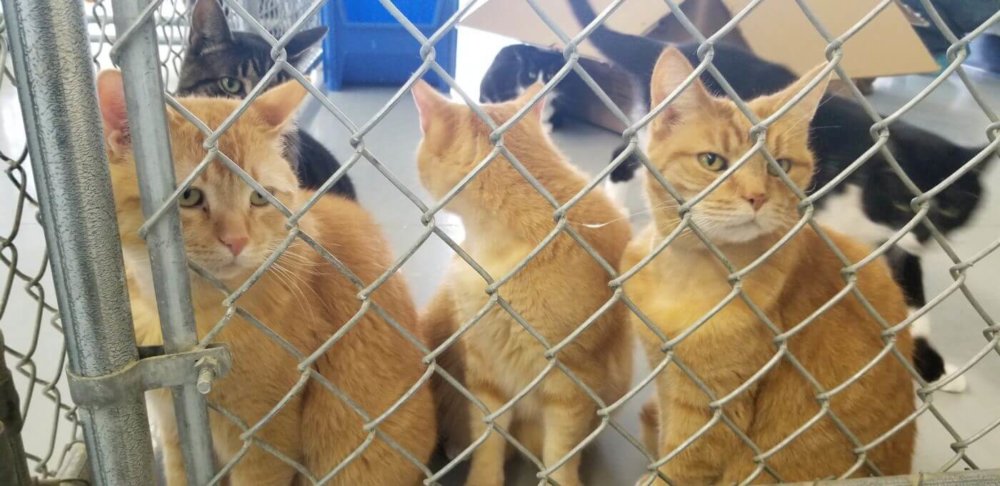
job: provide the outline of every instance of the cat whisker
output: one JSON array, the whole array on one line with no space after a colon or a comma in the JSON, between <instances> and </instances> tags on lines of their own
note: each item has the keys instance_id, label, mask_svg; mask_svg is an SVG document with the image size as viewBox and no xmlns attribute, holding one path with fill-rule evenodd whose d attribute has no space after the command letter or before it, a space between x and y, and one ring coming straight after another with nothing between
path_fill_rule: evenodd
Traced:
<instances>
[{"instance_id":1,"label":"cat whisker","mask_svg":"<svg viewBox=\"0 0 1000 486\"><path fill-rule=\"evenodd\" d=\"M297 263L305 267L310 267L315 263L306 255L297 250L301 249L303 245L297 242L296 242L283 251L279 259ZM266 253L270 255L277 251L280 245L280 243L268 249Z\"/></svg>"},{"instance_id":2,"label":"cat whisker","mask_svg":"<svg viewBox=\"0 0 1000 486\"><path fill-rule=\"evenodd\" d=\"M797 122L787 129L789 131L795 130L803 123L812 123L812 117L807 118L803 117L805 118L800 118ZM830 95L820 101L817 105L816 109L828 103L834 99L835 95ZM811 130L817 127L807 127L807 130Z\"/></svg>"},{"instance_id":3,"label":"cat whisker","mask_svg":"<svg viewBox=\"0 0 1000 486\"><path fill-rule=\"evenodd\" d=\"M584 223L570 222L591 229L599 229L622 220L630 220L635 216L650 213L657 210L671 209L679 206L675 201L674 203L663 203L636 211L628 212L624 216L601 223Z\"/></svg>"},{"instance_id":4,"label":"cat whisker","mask_svg":"<svg viewBox=\"0 0 1000 486\"><path fill-rule=\"evenodd\" d=\"M310 300L321 301L320 297L312 287L299 275L293 271L287 269L277 262L271 267L273 276L281 282L303 302ZM306 295L302 288L304 286L309 289L314 299L307 299ZM310 316L314 321L316 318L315 310L308 306Z\"/></svg>"},{"instance_id":5,"label":"cat whisker","mask_svg":"<svg viewBox=\"0 0 1000 486\"><path fill-rule=\"evenodd\" d=\"M306 256L290 250L285 252L279 257L279 261L283 260L286 262L292 262L303 266L308 267L312 265L312 260Z\"/></svg>"}]
</instances>

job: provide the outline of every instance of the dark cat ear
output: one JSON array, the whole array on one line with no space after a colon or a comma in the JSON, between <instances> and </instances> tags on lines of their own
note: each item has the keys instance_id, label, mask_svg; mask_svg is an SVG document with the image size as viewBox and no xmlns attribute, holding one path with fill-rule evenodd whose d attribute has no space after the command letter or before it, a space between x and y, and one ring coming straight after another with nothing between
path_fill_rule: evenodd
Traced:
<instances>
[{"instance_id":1,"label":"dark cat ear","mask_svg":"<svg viewBox=\"0 0 1000 486\"><path fill-rule=\"evenodd\" d=\"M207 48L216 45L232 42L232 35L227 22L225 14L218 0L197 0L193 8L189 40L189 49L194 52L201 52Z\"/></svg>"},{"instance_id":2,"label":"dark cat ear","mask_svg":"<svg viewBox=\"0 0 1000 486\"><path fill-rule=\"evenodd\" d=\"M97 77L97 90L99 105L102 116L106 142L113 152L117 152L126 148L130 145L128 121L122 75L120 71L111 69L100 71Z\"/></svg>"},{"instance_id":3,"label":"dark cat ear","mask_svg":"<svg viewBox=\"0 0 1000 486\"><path fill-rule=\"evenodd\" d=\"M440 114L443 109L450 103L429 84L423 80L419 80L411 87L411 92L415 102L420 120L422 133L426 134L433 119Z\"/></svg>"},{"instance_id":4,"label":"dark cat ear","mask_svg":"<svg viewBox=\"0 0 1000 486\"><path fill-rule=\"evenodd\" d=\"M251 105L268 126L279 131L284 131L292 122L297 109L308 92L298 81L293 79L267 91L254 100Z\"/></svg>"},{"instance_id":5,"label":"dark cat ear","mask_svg":"<svg viewBox=\"0 0 1000 486\"><path fill-rule=\"evenodd\" d=\"M814 116L817 109L826 92L830 77L828 72L818 83L815 87L811 90L797 103L788 110L781 119L800 124L803 120L811 120ZM827 63L822 63L811 70L785 89L774 94L761 98L766 113L773 113L779 110L808 86L814 79L818 77L825 67Z\"/></svg>"},{"instance_id":6,"label":"dark cat ear","mask_svg":"<svg viewBox=\"0 0 1000 486\"><path fill-rule=\"evenodd\" d=\"M328 29L325 25L319 27L311 28L298 33L294 35L286 46L286 50L288 55L288 59L293 63L297 61L299 57L316 44L327 34Z\"/></svg>"},{"instance_id":7,"label":"dark cat ear","mask_svg":"<svg viewBox=\"0 0 1000 486\"><path fill-rule=\"evenodd\" d=\"M694 68L684 55L674 47L667 47L660 56L656 64L652 75L650 87L651 103L651 109L659 105L674 91L679 87L684 85L685 80L694 73ZM654 125L665 126L684 114L706 109L711 103L712 99L699 78L695 78L661 113Z\"/></svg>"}]
</instances>

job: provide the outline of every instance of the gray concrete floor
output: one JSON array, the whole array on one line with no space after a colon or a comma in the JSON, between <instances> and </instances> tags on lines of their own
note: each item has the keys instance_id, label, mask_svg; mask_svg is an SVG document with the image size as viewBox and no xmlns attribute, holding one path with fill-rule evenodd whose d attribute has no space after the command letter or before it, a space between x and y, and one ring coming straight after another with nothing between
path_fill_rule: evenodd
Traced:
<instances>
[{"instance_id":1,"label":"gray concrete floor","mask_svg":"<svg viewBox=\"0 0 1000 486\"><path fill-rule=\"evenodd\" d=\"M1000 422L1000 358L992 352L968 372L969 391L959 395L937 394L933 402L961 438L970 437ZM421 211L364 159L349 171L360 195L360 201L380 221L398 256L414 245L422 228L419 219ZM408 188L428 204L431 200L418 183L413 156L420 135L414 106L407 95L364 138L366 147ZM967 145L983 141L987 119L954 77L904 118ZM962 364L973 358L986 344L981 331L986 325L960 293L943 301L931 314L935 324L932 340L951 362ZM644 458L615 431L607 428L585 452L584 477L588 484L603 485L632 484L643 470ZM604 165L617 138L614 134L581 123L555 133L555 141L574 164L593 174ZM424 305L440 283L452 250L431 236L402 267L418 305ZM475 98L479 79L497 49L507 41L484 34L462 30L459 54L459 81ZM960 256L968 258L1000 238L1000 199L991 191L974 223L951 237ZM919 418L919 443L915 465L919 471L937 471L953 457L953 438L929 412ZM38 306L17 284L0 326L12 348L26 350L35 342L34 315ZM327 144L341 161L347 161L353 153L347 129L313 100L301 113L302 126ZM396 90L387 88L352 88L328 94L332 101L360 127L381 109ZM993 253L969 272L968 286L992 316L1000 316L1000 291L995 274L1000 268L1000 256ZM896 109L930 82L930 76L909 76L878 81L872 100L883 111ZM23 132L15 93L6 85L0 93L0 150L10 153L23 147ZM54 411L48 401L35 396L24 436L29 452L44 453L51 439ZM36 269L42 260L43 236L31 210L15 242L20 252L20 268ZM62 349L59 335L48 325L49 314L44 316L35 356L40 377L57 375L57 359ZM941 250L931 250L925 260L925 279L929 295L936 295L951 282L948 259ZM968 447L969 455L980 468L1000 467L1000 431L992 430ZM0 232L6 232L11 226L15 195L11 184L0 180ZM995 111L1000 107L1000 77L980 74L973 76ZM616 418L630 433L638 435L637 411L646 394L641 394ZM534 473L523 461L510 466L510 484L535 484ZM638 190L633 190L628 205L637 224L644 219ZM438 220L460 239L462 232L460 221L443 213ZM986 187L1000 188L1000 171L994 166L986 176ZM65 424L55 434L57 444L68 440ZM446 478L449 484L458 484L461 479L461 468ZM42 281L48 299L55 299L49 279ZM637 381L646 371L638 356ZM7 277L7 268L0 266L0 283ZM23 394L27 383L19 377L18 385ZM57 388L67 397L64 384Z\"/></svg>"}]
</instances>

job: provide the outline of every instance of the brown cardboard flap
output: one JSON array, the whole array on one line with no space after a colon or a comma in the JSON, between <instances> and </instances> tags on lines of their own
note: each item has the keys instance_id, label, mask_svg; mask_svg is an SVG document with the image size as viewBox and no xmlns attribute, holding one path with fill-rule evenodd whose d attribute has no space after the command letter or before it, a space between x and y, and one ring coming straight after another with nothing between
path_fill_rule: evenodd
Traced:
<instances>
[{"instance_id":1,"label":"brown cardboard flap","mask_svg":"<svg viewBox=\"0 0 1000 486\"><path fill-rule=\"evenodd\" d=\"M826 43L794 0L765 0L741 20L737 29L722 38L725 43L743 45L762 58L784 65L800 74L825 60ZM938 67L897 5L892 2L846 42L841 64L853 79L935 71ZM535 46L561 49L564 45L526 1L520 0L489 0L461 20L463 25L507 36ZM661 22L671 11L662 0L626 0L608 19L608 25L618 31L634 34L645 34L676 42L689 41L689 34L679 23L669 18ZM805 0L830 34L836 37L845 33L879 4L880 0ZM696 0L682 4L681 8L704 35L709 36L749 4L751 0ZM567 110L574 116L619 133L625 128L582 82L577 86L563 86L567 96L579 101ZM633 84L627 75L607 65L588 65L587 70L604 88L619 107L627 110L634 98ZM566 0L536 0L541 9L570 39L582 30ZM581 55L593 59L604 60L588 42L580 46ZM598 14L614 0L589 0Z\"/></svg>"},{"instance_id":2,"label":"brown cardboard flap","mask_svg":"<svg viewBox=\"0 0 1000 486\"><path fill-rule=\"evenodd\" d=\"M897 4L891 3L846 42L842 65L853 78L861 78L936 71L938 67L912 28ZM785 65L797 73L804 73L825 59L826 43L794 0L767 0L762 2L739 23L738 29L749 48L761 58ZM564 45L527 2L520 0L489 0L462 19L462 25L496 33L538 46L561 49ZM879 4L880 0L806 0L808 5L831 35L836 37L846 32ZM670 14L669 7L661 0L626 0L608 19L607 25L613 29L630 34L645 34L654 28L663 17ZM536 0L539 7L570 39L582 30L566 0ZM720 19L699 19L696 14L693 18L706 36L712 33L710 26L721 25ZM729 12L740 12L751 0L721 0ZM585 42L580 48L580 54L594 59L605 60L590 44ZM614 0L589 0L598 14Z\"/></svg>"},{"instance_id":3,"label":"brown cardboard flap","mask_svg":"<svg viewBox=\"0 0 1000 486\"><path fill-rule=\"evenodd\" d=\"M562 49L565 45L529 4L522 0L492 0L484 3L471 12L461 21L461 25L495 33L516 39L536 46ZM608 19L606 24L611 28L622 32L643 34L651 30L656 23L670 12L669 7L661 0L627 0ZM536 0L537 4L547 17L553 21L568 38L576 36L583 28L576 19L567 0ZM579 49L581 55L599 60L605 60L589 42L584 42ZM589 0L598 14L615 0Z\"/></svg>"},{"instance_id":4,"label":"brown cardboard flap","mask_svg":"<svg viewBox=\"0 0 1000 486\"><path fill-rule=\"evenodd\" d=\"M938 66L908 22L904 14L895 3L891 3L844 44L844 56L840 64L853 79L936 71ZM826 59L824 54L827 43L795 2L790 0L769 0L761 3L738 24L744 38L753 52L764 59L782 64L801 75ZM807 0L806 3L832 37L841 36L877 7L879 0ZM732 13L740 12L751 0L722 0Z\"/></svg>"}]
</instances>

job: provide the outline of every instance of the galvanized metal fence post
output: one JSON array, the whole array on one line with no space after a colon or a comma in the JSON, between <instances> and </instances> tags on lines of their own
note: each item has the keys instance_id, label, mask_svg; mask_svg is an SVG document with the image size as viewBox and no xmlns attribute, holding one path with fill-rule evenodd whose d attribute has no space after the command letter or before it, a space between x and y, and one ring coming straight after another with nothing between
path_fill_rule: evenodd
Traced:
<instances>
[{"instance_id":1,"label":"galvanized metal fence post","mask_svg":"<svg viewBox=\"0 0 1000 486\"><path fill-rule=\"evenodd\" d=\"M169 200L176 186L167 126L154 13L160 1L113 0L112 5L118 39L111 52L112 60L122 68L129 121L144 214L149 218ZM179 218L175 204L153 221L145 237L148 245L165 351L168 355L195 349L199 343L191 304L190 283ZM193 382L173 388L174 405L188 482L199 485L209 483L214 475L212 443L205 400Z\"/></svg>"},{"instance_id":2,"label":"galvanized metal fence post","mask_svg":"<svg viewBox=\"0 0 1000 486\"><path fill-rule=\"evenodd\" d=\"M127 369L138 361L124 276L119 237L105 154L81 1L56 0L2 0L25 125L57 296L67 340L70 373L84 377L101 377ZM148 484L153 471L153 456L144 399L141 391L117 396L113 402L81 405L80 411L94 479L97 484Z\"/></svg>"}]
</instances>

